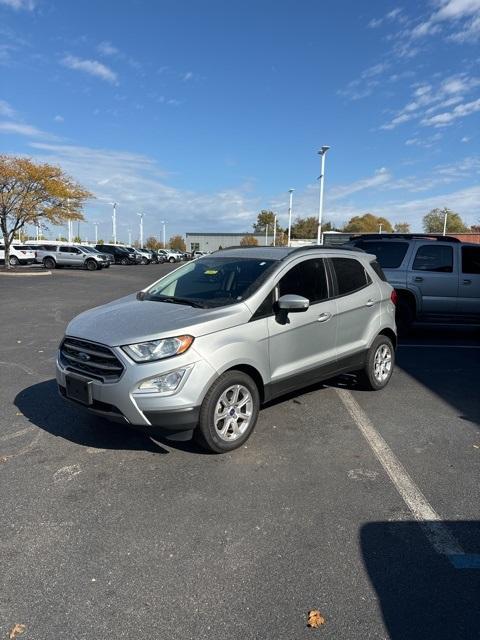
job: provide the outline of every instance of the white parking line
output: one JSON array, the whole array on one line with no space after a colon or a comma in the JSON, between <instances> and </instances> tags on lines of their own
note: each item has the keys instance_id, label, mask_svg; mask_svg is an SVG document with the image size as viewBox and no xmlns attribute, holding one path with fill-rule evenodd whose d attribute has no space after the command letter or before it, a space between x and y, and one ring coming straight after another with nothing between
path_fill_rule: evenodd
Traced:
<instances>
[{"instance_id":1,"label":"white parking line","mask_svg":"<svg viewBox=\"0 0 480 640\"><path fill-rule=\"evenodd\" d=\"M472 554L465 554L458 542L429 503L421 491L410 477L405 469L383 438L377 431L366 414L349 391L345 389L335 388L336 391L353 420L360 430L377 458L385 470L402 498L414 517L419 523L428 539L437 553L446 556L455 568L464 569L480 568L480 555Z\"/></svg>"}]
</instances>

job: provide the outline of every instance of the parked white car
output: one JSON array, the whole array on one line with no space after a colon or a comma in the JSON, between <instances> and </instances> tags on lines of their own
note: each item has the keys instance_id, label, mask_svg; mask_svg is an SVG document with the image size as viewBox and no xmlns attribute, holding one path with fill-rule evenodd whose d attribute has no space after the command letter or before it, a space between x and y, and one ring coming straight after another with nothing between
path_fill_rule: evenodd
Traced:
<instances>
[{"instance_id":1,"label":"parked white car","mask_svg":"<svg viewBox=\"0 0 480 640\"><path fill-rule=\"evenodd\" d=\"M10 246L10 256L9 261L10 265L15 266L22 264L31 264L35 262L36 255L35 251L20 244L15 244ZM5 259L5 246L2 244L0 244L0 262L4 263Z\"/></svg>"}]
</instances>

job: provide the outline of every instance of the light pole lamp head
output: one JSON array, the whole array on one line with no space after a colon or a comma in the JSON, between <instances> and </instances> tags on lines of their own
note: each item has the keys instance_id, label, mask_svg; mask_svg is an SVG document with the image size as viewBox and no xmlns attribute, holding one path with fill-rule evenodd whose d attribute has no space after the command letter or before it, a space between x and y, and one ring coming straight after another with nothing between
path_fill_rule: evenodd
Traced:
<instances>
[{"instance_id":1,"label":"light pole lamp head","mask_svg":"<svg viewBox=\"0 0 480 640\"><path fill-rule=\"evenodd\" d=\"M325 145L321 147L321 148L318 152L319 155L323 155L332 147Z\"/></svg>"},{"instance_id":2,"label":"light pole lamp head","mask_svg":"<svg viewBox=\"0 0 480 640\"><path fill-rule=\"evenodd\" d=\"M294 192L294 189L289 189L288 191L290 194Z\"/></svg>"}]
</instances>

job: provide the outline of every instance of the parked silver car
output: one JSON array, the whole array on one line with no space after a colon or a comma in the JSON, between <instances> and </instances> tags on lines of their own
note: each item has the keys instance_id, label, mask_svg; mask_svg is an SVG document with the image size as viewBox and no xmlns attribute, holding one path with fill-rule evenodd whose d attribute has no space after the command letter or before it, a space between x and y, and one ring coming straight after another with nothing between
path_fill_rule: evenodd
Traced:
<instances>
[{"instance_id":1,"label":"parked silver car","mask_svg":"<svg viewBox=\"0 0 480 640\"><path fill-rule=\"evenodd\" d=\"M80 246L52 243L45 243L37 247L36 254L36 261L42 263L47 269L54 269L58 267L66 267L64 266L85 268L92 271L108 266L110 263L107 256L98 252L92 251Z\"/></svg>"},{"instance_id":2,"label":"parked silver car","mask_svg":"<svg viewBox=\"0 0 480 640\"><path fill-rule=\"evenodd\" d=\"M253 247L222 250L183 265L142 291L80 314L69 323L58 353L56 371L60 394L107 418L141 427L148 433L186 440L194 434L207 449L220 453L241 446L253 431L262 402L344 372L358 372L367 389L378 390L387 384L393 372L396 339L394 290L378 276L381 270L373 257L362 252L322 248Z\"/></svg>"}]
</instances>

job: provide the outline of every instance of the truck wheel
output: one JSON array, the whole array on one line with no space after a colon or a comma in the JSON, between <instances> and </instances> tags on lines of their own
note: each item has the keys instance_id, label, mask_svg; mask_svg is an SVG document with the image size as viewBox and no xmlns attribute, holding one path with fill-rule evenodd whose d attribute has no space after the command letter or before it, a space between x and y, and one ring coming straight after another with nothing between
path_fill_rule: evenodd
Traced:
<instances>
[{"instance_id":1,"label":"truck wheel","mask_svg":"<svg viewBox=\"0 0 480 640\"><path fill-rule=\"evenodd\" d=\"M171 263L174 263L175 262L175 258L171 257L170 257L168 261Z\"/></svg>"},{"instance_id":2,"label":"truck wheel","mask_svg":"<svg viewBox=\"0 0 480 640\"><path fill-rule=\"evenodd\" d=\"M50 269L55 269L56 267L56 263L54 259L50 257L48 257L44 259L43 263L45 268Z\"/></svg>"},{"instance_id":3,"label":"truck wheel","mask_svg":"<svg viewBox=\"0 0 480 640\"><path fill-rule=\"evenodd\" d=\"M200 412L199 424L195 432L195 440L204 448L215 453L222 453L230 451L243 445L251 434L257 421L260 405L260 398L258 389L251 377L241 371L232 370L225 373L212 384L203 401Z\"/></svg>"},{"instance_id":4,"label":"truck wheel","mask_svg":"<svg viewBox=\"0 0 480 640\"><path fill-rule=\"evenodd\" d=\"M395 354L393 344L389 337L381 334L373 342L368 352L364 369L359 372L359 379L363 389L376 391L384 388L388 383L393 372L395 360Z\"/></svg>"},{"instance_id":5,"label":"truck wheel","mask_svg":"<svg viewBox=\"0 0 480 640\"><path fill-rule=\"evenodd\" d=\"M20 263L19 259L15 256L10 256L9 260L9 264L12 266L18 266Z\"/></svg>"}]
</instances>

